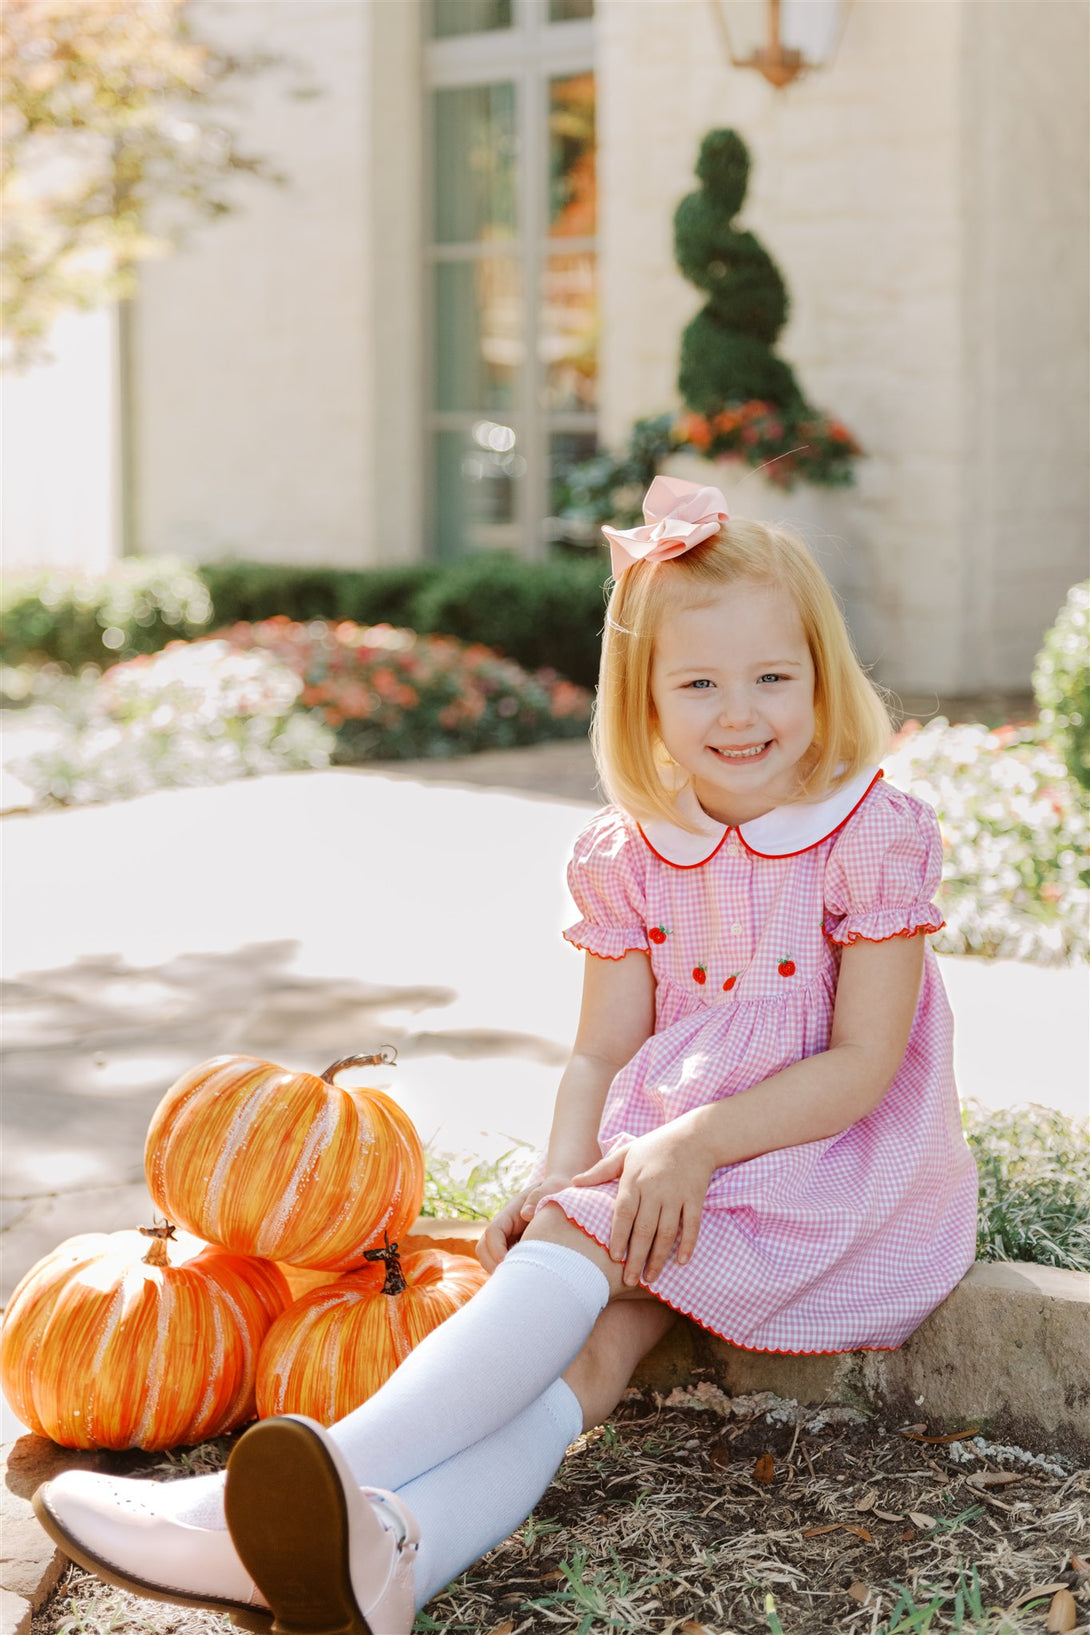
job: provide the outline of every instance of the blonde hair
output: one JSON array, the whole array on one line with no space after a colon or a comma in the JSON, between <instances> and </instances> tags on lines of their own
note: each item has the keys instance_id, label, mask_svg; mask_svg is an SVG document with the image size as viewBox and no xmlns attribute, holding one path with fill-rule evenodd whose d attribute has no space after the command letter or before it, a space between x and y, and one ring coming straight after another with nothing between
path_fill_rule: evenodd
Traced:
<instances>
[{"instance_id":1,"label":"blonde hair","mask_svg":"<svg viewBox=\"0 0 1090 1635\"><path fill-rule=\"evenodd\" d=\"M887 707L857 659L837 597L805 544L788 529L756 521L732 520L710 539L668 562L632 564L614 585L607 609L592 739L601 782L608 798L638 818L664 817L679 822L666 773L670 763L657 728L651 690L655 637L662 620L683 607L712 598L723 586L740 581L783 587L798 609L814 667L815 756L807 766L797 800L819 799L880 760L887 750L891 727Z\"/></svg>"}]
</instances>

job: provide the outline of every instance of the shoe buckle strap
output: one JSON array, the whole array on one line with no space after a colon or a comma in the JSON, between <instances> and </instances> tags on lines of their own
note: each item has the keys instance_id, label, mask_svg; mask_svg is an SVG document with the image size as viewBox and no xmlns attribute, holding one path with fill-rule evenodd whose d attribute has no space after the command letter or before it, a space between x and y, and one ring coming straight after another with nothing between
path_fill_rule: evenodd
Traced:
<instances>
[{"instance_id":1,"label":"shoe buckle strap","mask_svg":"<svg viewBox=\"0 0 1090 1635\"><path fill-rule=\"evenodd\" d=\"M365 1486L361 1490L376 1506L380 1519L394 1534L400 1549L411 1548L415 1550L419 1544L419 1527L412 1513L395 1494L387 1490Z\"/></svg>"}]
</instances>

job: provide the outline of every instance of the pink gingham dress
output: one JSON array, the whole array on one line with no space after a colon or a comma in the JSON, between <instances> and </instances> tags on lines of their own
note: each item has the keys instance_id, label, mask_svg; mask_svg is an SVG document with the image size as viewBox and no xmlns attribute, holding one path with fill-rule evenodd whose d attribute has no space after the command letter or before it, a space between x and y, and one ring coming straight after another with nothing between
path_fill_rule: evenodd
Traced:
<instances>
[{"instance_id":1,"label":"pink gingham dress","mask_svg":"<svg viewBox=\"0 0 1090 1635\"><path fill-rule=\"evenodd\" d=\"M736 829L712 823L692 800L699 836L665 823L638 824L615 806L596 814L576 841L568 882L582 918L564 934L576 946L613 960L636 948L649 954L657 986L654 1033L612 1082L598 1133L604 1153L700 1105L737 1093L829 1045L841 947L861 938L872 941L935 931L942 921L931 899L941 875L941 843L933 811L869 771L820 803L782 807ZM770 1152L713 1173L694 1256L683 1268L671 1257L651 1292L737 1346L764 1351L811 1353L898 1347L955 1285L975 1258L976 1170L963 1137L953 1075L951 1014L931 947L903 1064L878 1108L837 1136ZM600 1243L608 1242L616 1182L596 1188L567 1188L553 1197L571 1220Z\"/></svg>"}]
</instances>

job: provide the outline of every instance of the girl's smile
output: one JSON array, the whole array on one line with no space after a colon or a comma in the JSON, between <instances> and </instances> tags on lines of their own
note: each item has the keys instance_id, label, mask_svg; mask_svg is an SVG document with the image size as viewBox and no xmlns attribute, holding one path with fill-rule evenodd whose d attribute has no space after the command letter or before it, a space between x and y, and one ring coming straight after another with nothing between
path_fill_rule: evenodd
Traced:
<instances>
[{"instance_id":1,"label":"girl's smile","mask_svg":"<svg viewBox=\"0 0 1090 1635\"><path fill-rule=\"evenodd\" d=\"M689 776L701 807L717 821L733 825L751 820L796 796L803 764L814 738L814 668L801 620L792 598L779 586L743 581L730 584L710 600L666 616L656 636L651 688L659 731L668 754Z\"/></svg>"}]
</instances>

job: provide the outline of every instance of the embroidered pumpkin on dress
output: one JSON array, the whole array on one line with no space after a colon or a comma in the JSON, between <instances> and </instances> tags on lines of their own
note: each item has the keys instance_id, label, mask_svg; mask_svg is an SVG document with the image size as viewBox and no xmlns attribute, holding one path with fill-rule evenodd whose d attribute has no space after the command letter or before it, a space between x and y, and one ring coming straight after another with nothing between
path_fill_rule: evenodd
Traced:
<instances>
[{"instance_id":1,"label":"embroidered pumpkin on dress","mask_svg":"<svg viewBox=\"0 0 1090 1635\"><path fill-rule=\"evenodd\" d=\"M381 1089L339 1087L333 1079L344 1067L389 1061L384 1055L343 1058L321 1076L289 1070L250 1056L219 1056L192 1069L171 1086L152 1117L145 1149L145 1173L152 1198L163 1213L199 1236L236 1251L294 1265L340 1271L359 1265L367 1248L404 1233L417 1217L423 1197L424 1163L420 1140L407 1114Z\"/></svg>"},{"instance_id":2,"label":"embroidered pumpkin on dress","mask_svg":"<svg viewBox=\"0 0 1090 1635\"><path fill-rule=\"evenodd\" d=\"M368 1263L296 1301L270 1328L258 1360L257 1403L259 1417L301 1412L327 1425L347 1414L379 1389L413 1348L487 1282L487 1273L477 1261L434 1248L399 1254L396 1243L368 1253Z\"/></svg>"},{"instance_id":3,"label":"embroidered pumpkin on dress","mask_svg":"<svg viewBox=\"0 0 1090 1635\"><path fill-rule=\"evenodd\" d=\"M36 1264L19 1283L9 1303L0 1350L4 1394L22 1423L64 1447L160 1450L197 1443L236 1428L254 1417L257 1356L269 1327L290 1302L286 1281L273 1265L188 1239L175 1239L172 1227L79 1235L67 1240Z\"/></svg>"}]
</instances>

